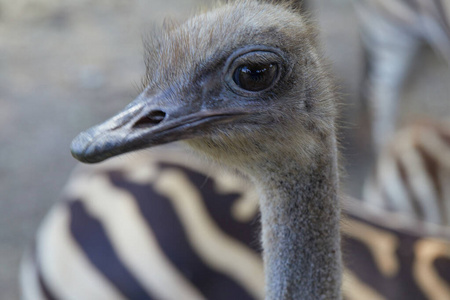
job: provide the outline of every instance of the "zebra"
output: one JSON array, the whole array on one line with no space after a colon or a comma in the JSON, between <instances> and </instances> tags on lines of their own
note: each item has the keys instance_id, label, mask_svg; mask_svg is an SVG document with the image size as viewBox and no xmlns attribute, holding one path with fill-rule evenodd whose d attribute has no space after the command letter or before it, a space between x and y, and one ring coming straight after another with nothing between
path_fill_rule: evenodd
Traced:
<instances>
[{"instance_id":1,"label":"zebra","mask_svg":"<svg viewBox=\"0 0 450 300\"><path fill-rule=\"evenodd\" d=\"M380 153L372 175L368 178L363 198L366 202L389 211L398 211L417 219L446 226L450 226L450 123L446 121L421 120L417 121L401 130L393 137L394 142L389 143Z\"/></svg>"},{"instance_id":2,"label":"zebra","mask_svg":"<svg viewBox=\"0 0 450 300\"><path fill-rule=\"evenodd\" d=\"M77 166L64 189L62 200L53 207L38 230L34 243L24 257L21 273L23 300L73 299L263 299L263 273L259 239L258 207L254 189L245 177L237 177L198 160L175 146L141 152L124 158L116 158L97 166ZM445 226L417 219L399 211L390 211L347 197L342 200L346 216L343 224L345 272L344 279L344 295L346 299L444 299L449 297L448 279L445 268L450 262L450 230Z\"/></svg>"},{"instance_id":3,"label":"zebra","mask_svg":"<svg viewBox=\"0 0 450 300\"><path fill-rule=\"evenodd\" d=\"M364 52L365 68L360 90L364 114L369 115L371 120L372 139L373 147L377 154L395 131L399 100L402 86L419 49L424 44L430 45L446 62L450 64L450 27L449 23L450 5L450 0L395 0L391 1L379 0L354 0L354 4L357 14L362 47Z\"/></svg>"}]
</instances>

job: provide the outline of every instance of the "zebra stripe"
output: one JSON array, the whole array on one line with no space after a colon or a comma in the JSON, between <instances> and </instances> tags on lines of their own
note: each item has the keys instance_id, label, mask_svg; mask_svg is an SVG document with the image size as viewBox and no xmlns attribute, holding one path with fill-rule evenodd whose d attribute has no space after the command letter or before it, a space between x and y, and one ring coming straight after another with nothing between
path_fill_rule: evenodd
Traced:
<instances>
[{"instance_id":1,"label":"zebra stripe","mask_svg":"<svg viewBox=\"0 0 450 300\"><path fill-rule=\"evenodd\" d=\"M220 185L214 180L206 178L204 174L187 169L184 173L194 187L202 187L197 190L202 194L198 196L205 200L204 201L205 207L207 210L206 214L210 215L217 224L221 231L233 237L242 243L246 244L250 241L249 247L255 252L261 253L262 249L259 241L260 231L259 216L255 216L258 212L256 205L252 218L245 221L238 221L232 214L223 212L231 212L233 203L242 195L240 193L231 191L230 193L225 192L221 193L217 191ZM162 164L161 168L166 169L164 168L178 169L179 166L172 164ZM257 197L255 193L252 199L246 200L257 203Z\"/></svg>"},{"instance_id":2,"label":"zebra stripe","mask_svg":"<svg viewBox=\"0 0 450 300\"><path fill-rule=\"evenodd\" d=\"M450 167L450 144L448 140L450 130L447 124L429 121L414 124L400 131L381 154L375 167L375 174L367 181L363 199L369 203L387 210L396 211L407 214L417 219L444 225L450 224L450 195L449 191Z\"/></svg>"},{"instance_id":3,"label":"zebra stripe","mask_svg":"<svg viewBox=\"0 0 450 300\"><path fill-rule=\"evenodd\" d=\"M201 292L196 289L170 261L160 247L155 230L149 227L136 200L130 192L114 186L106 176L102 174L93 176L80 184L69 186L69 194L79 191L85 191L84 199L91 213L97 216L103 223L109 237L120 258L144 287L146 291L157 299L203 299ZM169 282L177 288L168 289L164 288ZM154 203L152 198L149 203Z\"/></svg>"},{"instance_id":4,"label":"zebra stripe","mask_svg":"<svg viewBox=\"0 0 450 300\"><path fill-rule=\"evenodd\" d=\"M226 268L236 262L238 266L245 267L247 260L252 260L251 255L243 259L237 256L220 264L221 259L226 258L220 250L234 243L218 229L213 232L207 229L214 228L214 224L206 220L198 219L207 215L205 211L192 211L196 208L201 210L199 202L195 203L193 199L201 199L186 188L187 179L173 177L178 176L184 176L184 174L168 174L169 170L161 174L153 189L148 186L139 185L128 182L119 177L117 173L112 173L111 176L116 187L123 188L130 192L137 201L141 213L148 224L153 230L159 245L163 251L182 273L207 299L254 299L248 293L223 273L232 277L232 270L227 272ZM214 289L209 288L209 281L218 282ZM173 189L171 179L176 181L179 189ZM164 188L164 183L169 179L170 190ZM233 247L241 247L243 252L248 252L244 247L237 244ZM211 242L210 250L206 248L202 249L198 246L207 246ZM222 252L230 254L237 250L232 249ZM172 193L177 191L181 191L182 196ZM176 207L184 204L190 207ZM180 199L176 204L173 199ZM214 267L223 272L216 272ZM210 255L217 256L208 259ZM204 260L209 261L207 266ZM197 219L193 221L192 216ZM161 195L169 194L165 197Z\"/></svg>"},{"instance_id":5,"label":"zebra stripe","mask_svg":"<svg viewBox=\"0 0 450 300\"><path fill-rule=\"evenodd\" d=\"M70 231L74 239L78 244L86 255L89 260L119 291L125 298L140 300L151 300L152 298L144 289L119 258L104 229L101 222L89 214L84 205L80 200L71 200L69 204L70 220Z\"/></svg>"},{"instance_id":6,"label":"zebra stripe","mask_svg":"<svg viewBox=\"0 0 450 300\"><path fill-rule=\"evenodd\" d=\"M51 293L53 298L73 300L78 299L125 299L119 292L116 287L109 282L89 260L84 252L72 237L70 230L70 215L67 205L56 205L58 206L49 213L41 227L36 238L36 258L38 270L41 277L41 281ZM76 285L72 284L77 281ZM49 299L45 297L42 299Z\"/></svg>"}]
</instances>

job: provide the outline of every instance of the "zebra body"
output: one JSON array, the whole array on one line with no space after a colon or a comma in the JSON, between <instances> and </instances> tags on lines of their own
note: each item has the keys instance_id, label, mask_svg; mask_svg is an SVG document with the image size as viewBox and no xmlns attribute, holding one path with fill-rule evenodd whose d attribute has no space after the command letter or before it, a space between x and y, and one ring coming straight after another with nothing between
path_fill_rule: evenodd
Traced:
<instances>
[{"instance_id":1,"label":"zebra body","mask_svg":"<svg viewBox=\"0 0 450 300\"><path fill-rule=\"evenodd\" d=\"M21 277L24 300L75 299L263 299L263 272L260 254L258 210L255 191L245 178L237 177L200 162L176 148L165 147L123 158L113 159L98 166L80 166L73 173L63 195L64 199L53 208L39 229L34 246L24 260ZM435 265L436 260L441 265L449 265L450 233L448 228L421 222L405 216L371 208L353 199L344 199L343 203L347 216L343 222L345 271L344 294L346 299L442 299L450 295L448 283L450 278ZM428 282L430 277L421 275L432 273L434 281Z\"/></svg>"}]
</instances>

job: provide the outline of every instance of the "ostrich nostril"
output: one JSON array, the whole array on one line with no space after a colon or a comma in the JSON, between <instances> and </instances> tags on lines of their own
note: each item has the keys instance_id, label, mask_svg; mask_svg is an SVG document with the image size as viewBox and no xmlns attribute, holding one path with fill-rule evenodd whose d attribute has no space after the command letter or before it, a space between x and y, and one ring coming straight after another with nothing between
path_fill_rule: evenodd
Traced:
<instances>
[{"instance_id":1,"label":"ostrich nostril","mask_svg":"<svg viewBox=\"0 0 450 300\"><path fill-rule=\"evenodd\" d=\"M135 123L133 127L135 128L140 127L145 127L153 125L156 125L163 121L166 116L165 112L158 110L154 110L156 111L152 111L148 114L140 119Z\"/></svg>"}]
</instances>

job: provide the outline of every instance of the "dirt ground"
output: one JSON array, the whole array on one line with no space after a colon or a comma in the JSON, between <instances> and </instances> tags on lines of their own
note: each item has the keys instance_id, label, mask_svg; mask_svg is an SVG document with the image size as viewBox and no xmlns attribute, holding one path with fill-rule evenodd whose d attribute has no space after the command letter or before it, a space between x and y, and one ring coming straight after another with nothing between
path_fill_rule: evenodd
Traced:
<instances>
[{"instance_id":1,"label":"dirt ground","mask_svg":"<svg viewBox=\"0 0 450 300\"><path fill-rule=\"evenodd\" d=\"M103 120L125 106L138 92L137 88L144 71L142 56L141 38L151 27L160 25L166 15L181 20L201 4L211 2L206 0L23 0L0 0L0 298L6 300L19 299L17 276L20 257L26 246L30 244L38 225L50 207L58 198L59 193L76 162L69 153L69 143L77 133ZM361 136L355 135L356 130L354 126L361 58L355 17L350 1L318 0L313 3L313 10L323 31L323 39L335 73L342 87L345 119L344 144L349 176L346 185L348 191L357 196L366 167L365 154L361 149ZM450 72L443 62L428 50L420 56L407 85L402 108L403 116L407 119L420 113L450 115Z\"/></svg>"}]
</instances>

